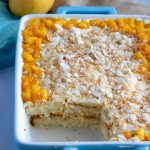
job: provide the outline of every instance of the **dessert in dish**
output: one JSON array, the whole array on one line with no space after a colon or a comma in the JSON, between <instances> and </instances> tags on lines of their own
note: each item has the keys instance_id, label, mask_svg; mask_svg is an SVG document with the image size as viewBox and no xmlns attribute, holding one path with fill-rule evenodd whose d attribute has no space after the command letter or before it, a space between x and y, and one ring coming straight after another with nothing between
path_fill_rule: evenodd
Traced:
<instances>
[{"instance_id":1,"label":"dessert in dish","mask_svg":"<svg viewBox=\"0 0 150 150\"><path fill-rule=\"evenodd\" d=\"M25 110L33 126L63 125L65 127L84 127L101 129L106 139L124 141L150 141L150 23L146 23L142 20L137 20L134 18L124 18L100 20L101 19L74 19L52 18L33 18L27 22L26 26L22 33L23 37L23 50L22 55L23 59L22 88L22 97L24 104Z\"/></svg>"}]
</instances>

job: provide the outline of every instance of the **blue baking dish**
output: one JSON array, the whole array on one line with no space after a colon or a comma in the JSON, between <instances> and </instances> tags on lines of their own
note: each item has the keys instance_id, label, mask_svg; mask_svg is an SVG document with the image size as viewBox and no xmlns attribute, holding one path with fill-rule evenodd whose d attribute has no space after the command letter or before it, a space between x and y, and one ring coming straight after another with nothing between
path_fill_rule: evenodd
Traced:
<instances>
[{"instance_id":1,"label":"blue baking dish","mask_svg":"<svg viewBox=\"0 0 150 150\"><path fill-rule=\"evenodd\" d=\"M22 55L22 36L21 32L25 27L26 22L30 19L36 17L40 18L47 17L51 17L74 18L99 18L103 19L111 17L111 18L126 17L132 17L144 19L150 19L150 17L146 16L138 15L117 15L112 7L106 9L107 11L107 15L101 14L99 13L103 13L105 7L72 7L73 13L79 13L81 9L87 12L89 8L92 13L96 13L95 15L83 14L83 11L79 14L68 14L71 10L69 7L62 7L57 10L57 13L64 13L62 14L58 14L26 15L21 19L19 29L17 43L16 59L15 72L15 140L17 145L19 149L24 150L55 150L53 149L62 150L91 150L106 149L106 150L110 149L114 150L127 149L131 150L135 149L140 150L148 150L150 147L150 142L121 142L109 141L105 141L100 131L96 130L82 129L71 129L67 128L50 126L48 129L38 128L33 128L30 124L27 118L25 113L21 96L21 83L22 67L23 63L21 53ZM69 12L68 9L69 8Z\"/></svg>"}]
</instances>

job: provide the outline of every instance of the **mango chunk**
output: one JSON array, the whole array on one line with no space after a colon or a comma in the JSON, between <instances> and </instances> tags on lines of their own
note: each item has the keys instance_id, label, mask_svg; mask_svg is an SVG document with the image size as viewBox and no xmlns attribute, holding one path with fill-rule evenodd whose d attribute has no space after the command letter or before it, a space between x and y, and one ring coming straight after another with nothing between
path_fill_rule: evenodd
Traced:
<instances>
[{"instance_id":1,"label":"mango chunk","mask_svg":"<svg viewBox=\"0 0 150 150\"><path fill-rule=\"evenodd\" d=\"M33 56L28 53L24 51L22 54L24 60L30 63L34 62L34 58L32 57Z\"/></svg>"},{"instance_id":2,"label":"mango chunk","mask_svg":"<svg viewBox=\"0 0 150 150\"><path fill-rule=\"evenodd\" d=\"M89 23L85 20L83 20L77 24L77 27L81 29L89 28Z\"/></svg>"},{"instance_id":3,"label":"mango chunk","mask_svg":"<svg viewBox=\"0 0 150 150\"><path fill-rule=\"evenodd\" d=\"M150 132L146 132L145 135L145 139L146 141L150 141Z\"/></svg>"},{"instance_id":4,"label":"mango chunk","mask_svg":"<svg viewBox=\"0 0 150 150\"><path fill-rule=\"evenodd\" d=\"M24 102L29 101L31 100L31 96L30 89L27 89L21 92L23 93L21 95Z\"/></svg>"},{"instance_id":5,"label":"mango chunk","mask_svg":"<svg viewBox=\"0 0 150 150\"><path fill-rule=\"evenodd\" d=\"M37 84L32 84L31 87L31 97L32 101L36 101L40 99L40 86Z\"/></svg>"},{"instance_id":6,"label":"mango chunk","mask_svg":"<svg viewBox=\"0 0 150 150\"><path fill-rule=\"evenodd\" d=\"M38 37L32 36L33 37L29 36L25 36L23 40L24 44L28 44L33 45L35 42L37 38Z\"/></svg>"},{"instance_id":7,"label":"mango chunk","mask_svg":"<svg viewBox=\"0 0 150 150\"><path fill-rule=\"evenodd\" d=\"M132 136L131 132L129 131L123 131L124 136L128 139L130 139Z\"/></svg>"},{"instance_id":8,"label":"mango chunk","mask_svg":"<svg viewBox=\"0 0 150 150\"><path fill-rule=\"evenodd\" d=\"M32 73L31 66L30 64L26 63L25 63L23 67L23 70L29 72L27 73Z\"/></svg>"},{"instance_id":9,"label":"mango chunk","mask_svg":"<svg viewBox=\"0 0 150 150\"><path fill-rule=\"evenodd\" d=\"M135 130L135 135L138 137L140 141L144 140L144 132L143 128L138 129L136 132Z\"/></svg>"},{"instance_id":10,"label":"mango chunk","mask_svg":"<svg viewBox=\"0 0 150 150\"><path fill-rule=\"evenodd\" d=\"M23 91L29 89L30 89L30 84L28 80L22 80L22 89Z\"/></svg>"},{"instance_id":11,"label":"mango chunk","mask_svg":"<svg viewBox=\"0 0 150 150\"><path fill-rule=\"evenodd\" d=\"M39 76L42 76L42 70L35 66L36 65L31 65L31 68L33 72L34 73Z\"/></svg>"},{"instance_id":12,"label":"mango chunk","mask_svg":"<svg viewBox=\"0 0 150 150\"><path fill-rule=\"evenodd\" d=\"M135 59L144 59L145 61L145 59L144 55L140 52L136 52L134 55Z\"/></svg>"},{"instance_id":13,"label":"mango chunk","mask_svg":"<svg viewBox=\"0 0 150 150\"><path fill-rule=\"evenodd\" d=\"M100 26L101 20L99 19L93 19L95 20L90 20L89 23L90 25L95 26Z\"/></svg>"},{"instance_id":14,"label":"mango chunk","mask_svg":"<svg viewBox=\"0 0 150 150\"><path fill-rule=\"evenodd\" d=\"M41 89L40 92L41 98L45 100L47 100L48 97L47 92L45 89Z\"/></svg>"}]
</instances>

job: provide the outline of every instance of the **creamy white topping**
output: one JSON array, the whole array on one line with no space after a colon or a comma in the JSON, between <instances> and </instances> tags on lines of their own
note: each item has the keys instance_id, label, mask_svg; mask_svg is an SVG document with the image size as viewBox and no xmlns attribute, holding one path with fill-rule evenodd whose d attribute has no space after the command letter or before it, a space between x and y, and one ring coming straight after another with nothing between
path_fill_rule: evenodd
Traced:
<instances>
[{"instance_id":1,"label":"creamy white topping","mask_svg":"<svg viewBox=\"0 0 150 150\"><path fill-rule=\"evenodd\" d=\"M63 101L87 105L97 106L101 106L101 112L102 120L108 128L110 137L115 137L119 134L119 140L124 141L125 139L121 134L123 130L135 130L141 127L145 128L146 130L150 130L150 83L141 75L135 73L141 62L133 59L134 51L136 51L137 46L136 39L122 34L118 32L109 32L107 28L102 29L93 26L88 29L79 29L74 27L70 30L65 30L59 25L55 25L59 32L48 32L50 39L42 45L41 55L42 59L38 63L40 67L44 70L44 77L42 80L42 85L48 92L50 96L50 100L59 99ZM135 136L132 140L136 140Z\"/></svg>"}]
</instances>

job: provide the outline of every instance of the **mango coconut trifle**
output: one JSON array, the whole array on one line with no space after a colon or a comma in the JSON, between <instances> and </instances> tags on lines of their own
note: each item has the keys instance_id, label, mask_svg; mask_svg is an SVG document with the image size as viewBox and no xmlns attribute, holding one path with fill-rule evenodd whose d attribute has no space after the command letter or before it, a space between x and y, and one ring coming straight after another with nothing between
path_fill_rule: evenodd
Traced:
<instances>
[{"instance_id":1,"label":"mango coconut trifle","mask_svg":"<svg viewBox=\"0 0 150 150\"><path fill-rule=\"evenodd\" d=\"M101 19L83 19L43 18L33 18L28 21L25 28L22 33L23 37L23 41L22 45L23 49L22 55L24 63L22 77L22 97L26 113L32 125L36 126L61 125L65 127L85 127L97 129L101 129L106 140L125 141L150 141L150 23L146 23L142 20L137 20L134 18L124 18L100 20Z\"/></svg>"}]
</instances>

